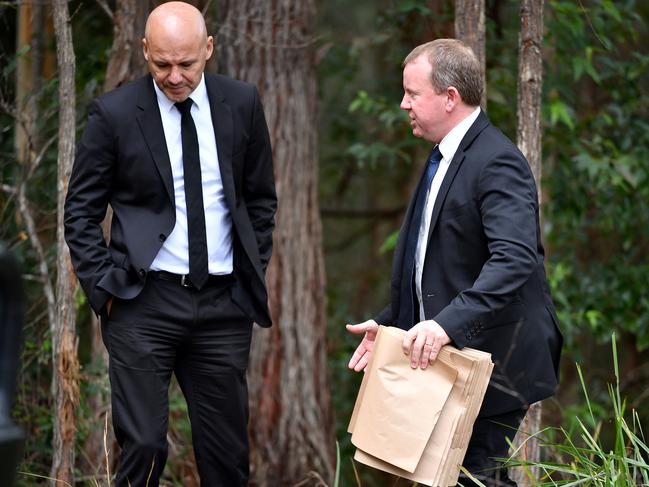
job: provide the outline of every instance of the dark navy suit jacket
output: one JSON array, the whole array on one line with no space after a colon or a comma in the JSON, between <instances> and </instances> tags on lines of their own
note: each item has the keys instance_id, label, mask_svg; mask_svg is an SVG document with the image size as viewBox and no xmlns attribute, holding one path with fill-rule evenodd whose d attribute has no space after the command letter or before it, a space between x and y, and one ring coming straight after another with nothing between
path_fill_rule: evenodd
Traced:
<instances>
[{"instance_id":1,"label":"dark navy suit jacket","mask_svg":"<svg viewBox=\"0 0 649 487\"><path fill-rule=\"evenodd\" d=\"M495 368L480 414L486 416L508 412L552 395L557 385L562 338L544 269L544 251L541 243L537 189L528 163L516 146L489 122L482 111L461 142L445 176L433 209L422 279L422 293L425 316L438 322L458 348L469 347L492 353ZM413 306L400 300L400 295L404 250L413 204L411 200L395 250L391 286L391 303L375 318L378 323L398 326L399 306Z\"/></svg>"}]
</instances>

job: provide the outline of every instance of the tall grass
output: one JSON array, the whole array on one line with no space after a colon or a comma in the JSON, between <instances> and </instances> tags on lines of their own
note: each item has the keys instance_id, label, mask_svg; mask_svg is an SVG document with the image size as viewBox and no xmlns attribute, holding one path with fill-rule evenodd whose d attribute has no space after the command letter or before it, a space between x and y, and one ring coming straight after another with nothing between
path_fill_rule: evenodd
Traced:
<instances>
[{"instance_id":1,"label":"tall grass","mask_svg":"<svg viewBox=\"0 0 649 487\"><path fill-rule=\"evenodd\" d=\"M613 361L615 376L615 384L609 384L608 389L612 416L606 421L596 420L580 366L576 365L587 407L587 411L584 416L575 418L577 426L576 432L570 433L563 427L545 429L533 435L539 439L541 450L549 460L537 462L515 460L516 450L506 462L507 467L518 467L525 470L532 486L581 486L624 487L649 486L649 448L644 436L637 411L626 412L626 401L621 397L618 359L615 334L612 338ZM537 467L541 477L535 479L532 474L532 467ZM604 442L602 433L610 434L612 441ZM546 439L553 436L551 441Z\"/></svg>"}]
</instances>

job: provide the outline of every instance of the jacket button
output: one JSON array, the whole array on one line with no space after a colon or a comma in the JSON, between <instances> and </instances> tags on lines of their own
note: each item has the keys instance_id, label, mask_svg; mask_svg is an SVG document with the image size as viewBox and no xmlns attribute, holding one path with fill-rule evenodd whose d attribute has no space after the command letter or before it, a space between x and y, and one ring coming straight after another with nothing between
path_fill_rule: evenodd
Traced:
<instances>
[{"instance_id":1,"label":"jacket button","mask_svg":"<svg viewBox=\"0 0 649 487\"><path fill-rule=\"evenodd\" d=\"M146 271L143 269L139 269L138 274L140 277L144 278L146 275Z\"/></svg>"},{"instance_id":2,"label":"jacket button","mask_svg":"<svg viewBox=\"0 0 649 487\"><path fill-rule=\"evenodd\" d=\"M164 242L166 240L166 236L164 234L160 234L159 236L159 240L160 242Z\"/></svg>"}]
</instances>

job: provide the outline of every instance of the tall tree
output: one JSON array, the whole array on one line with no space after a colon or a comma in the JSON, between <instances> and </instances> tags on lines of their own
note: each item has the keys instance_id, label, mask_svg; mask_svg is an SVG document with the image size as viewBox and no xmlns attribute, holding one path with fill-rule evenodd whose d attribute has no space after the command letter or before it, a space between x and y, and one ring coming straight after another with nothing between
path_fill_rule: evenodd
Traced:
<instances>
[{"instance_id":1,"label":"tall tree","mask_svg":"<svg viewBox=\"0 0 649 487\"><path fill-rule=\"evenodd\" d=\"M543 71L542 54L543 30L543 0L521 0L520 14L521 24L518 43L519 58L518 62L517 131L517 144L529 162L536 182L539 204L542 200L541 181L541 108ZM540 457L539 445L535 437L529 437L530 433L540 432L541 412L541 403L532 404L514 441L514 448L520 447L519 456L520 460L538 461ZM528 476L520 469L513 469L510 476L521 486L531 485Z\"/></svg>"},{"instance_id":2,"label":"tall tree","mask_svg":"<svg viewBox=\"0 0 649 487\"><path fill-rule=\"evenodd\" d=\"M34 126L36 118L36 99L33 95L39 66L38 60L41 44L38 33L43 31L38 28L43 26L43 5L26 3L21 2L18 6L17 19L17 51L24 53L16 58L15 84L16 90L16 111L22 115L16 119L14 138L15 151L19 161L23 162L29 159L33 150L30 137L34 132Z\"/></svg>"},{"instance_id":3,"label":"tall tree","mask_svg":"<svg viewBox=\"0 0 649 487\"><path fill-rule=\"evenodd\" d=\"M75 446L77 405L79 400L79 365L77 355L76 310L74 297L77 283L72 267L68 248L64 240L63 229L63 213L64 201L74 157L75 143L76 96L75 91L75 59L67 0L52 0L53 15L56 38L59 86L59 118L57 196L57 309L56 322L52 330L53 356L53 393L55 400L53 436L53 455L50 476L54 479L52 485L58 485L57 480L73 484L74 480Z\"/></svg>"},{"instance_id":4,"label":"tall tree","mask_svg":"<svg viewBox=\"0 0 649 487\"><path fill-rule=\"evenodd\" d=\"M151 0L117 0L115 11L107 10L107 14L113 21L113 42L110 53L103 90L107 92L124 83L139 77L146 72L146 64L142 54L141 43L148 14L158 3Z\"/></svg>"},{"instance_id":5,"label":"tall tree","mask_svg":"<svg viewBox=\"0 0 649 487\"><path fill-rule=\"evenodd\" d=\"M250 383L252 484L260 486L292 485L310 475L330 481L334 464L332 419L326 361L326 329L324 287L325 282L317 178L317 130L316 57L314 39L316 10L314 0L285 0L274 2L263 0L222 0L219 5L220 27L216 44L219 71L258 85L261 94L272 141L279 206L272 258L267 275L271 312L274 325L270 330L255 330L249 372Z\"/></svg>"},{"instance_id":6,"label":"tall tree","mask_svg":"<svg viewBox=\"0 0 649 487\"><path fill-rule=\"evenodd\" d=\"M486 59L485 52L485 0L455 0L455 34L456 38L461 40L471 47L483 67L482 76L484 89L481 104L482 108L486 109L486 76L485 63Z\"/></svg>"}]
</instances>

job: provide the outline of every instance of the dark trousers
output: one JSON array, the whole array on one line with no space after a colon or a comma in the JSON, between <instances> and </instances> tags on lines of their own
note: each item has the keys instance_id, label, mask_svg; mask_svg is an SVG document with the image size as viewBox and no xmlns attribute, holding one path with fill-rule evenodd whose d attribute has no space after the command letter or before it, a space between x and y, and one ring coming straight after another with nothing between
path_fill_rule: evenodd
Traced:
<instances>
[{"instance_id":1,"label":"dark trousers","mask_svg":"<svg viewBox=\"0 0 649 487\"><path fill-rule=\"evenodd\" d=\"M154 279L151 275L140 295L132 300L114 300L109 318L102 323L102 335L109 353L109 370L114 431L121 450L115 486L157 487L167 459L168 392L171 375L175 374L187 402L192 432L192 440L202 487L247 486L249 473L249 451L247 435L248 401L246 378L252 327L251 319L232 301L230 290L232 281L225 278L198 291L170 281Z\"/></svg>"},{"instance_id":2,"label":"dark trousers","mask_svg":"<svg viewBox=\"0 0 649 487\"><path fill-rule=\"evenodd\" d=\"M463 463L464 467L476 478L488 487L494 487L517 486L515 482L509 479L506 469L501 468L502 464L495 458L508 458L509 445L507 439L512 441L525 415L526 410L518 410L495 416L478 418L474 425L473 431ZM466 487L473 487L477 485L462 473L457 484Z\"/></svg>"}]
</instances>

